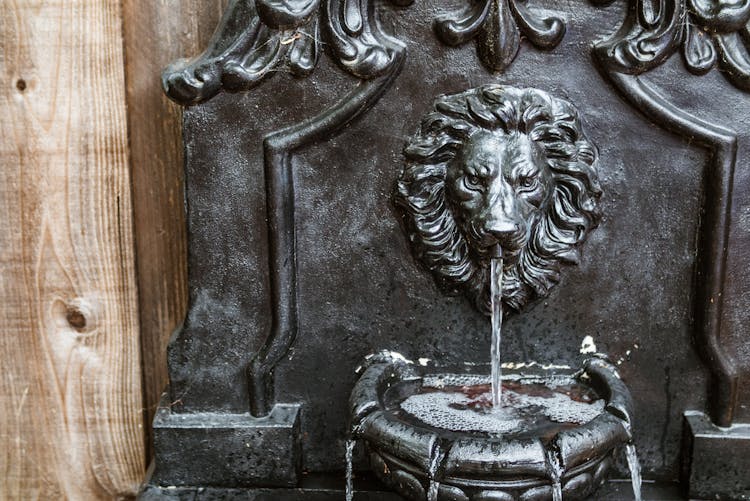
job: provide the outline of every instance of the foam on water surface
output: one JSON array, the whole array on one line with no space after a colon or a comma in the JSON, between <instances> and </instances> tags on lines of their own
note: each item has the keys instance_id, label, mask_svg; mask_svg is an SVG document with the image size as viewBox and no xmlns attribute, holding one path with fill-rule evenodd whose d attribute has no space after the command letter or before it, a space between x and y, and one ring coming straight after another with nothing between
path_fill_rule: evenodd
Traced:
<instances>
[{"instance_id":1,"label":"foam on water surface","mask_svg":"<svg viewBox=\"0 0 750 501\"><path fill-rule=\"evenodd\" d=\"M503 398L500 407L492 407L492 389L487 377L468 375L443 375L425 378L420 392L410 396L400 403L399 413L418 420L431 427L454 432L479 432L493 434L505 434L525 432L540 428L561 428L583 424L592 420L604 410L605 402L586 387L569 378L552 378L544 381L530 379L503 380Z\"/></svg>"}]
</instances>

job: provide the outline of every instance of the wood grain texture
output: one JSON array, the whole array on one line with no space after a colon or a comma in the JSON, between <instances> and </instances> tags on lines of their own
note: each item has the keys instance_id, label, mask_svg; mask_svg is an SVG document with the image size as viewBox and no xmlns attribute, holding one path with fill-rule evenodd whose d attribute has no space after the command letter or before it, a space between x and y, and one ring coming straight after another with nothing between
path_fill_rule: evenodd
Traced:
<instances>
[{"instance_id":1,"label":"wood grain texture","mask_svg":"<svg viewBox=\"0 0 750 501\"><path fill-rule=\"evenodd\" d=\"M160 395L167 383L166 346L172 332L183 320L187 298L186 263L186 239L183 202L183 164L180 108L165 97L161 89L160 75L165 66L175 59L198 54L206 45L226 4L226 0L125 0L123 5L125 42L128 115L130 134L140 307L143 357L144 393L147 423L151 423Z\"/></svg>"},{"instance_id":2,"label":"wood grain texture","mask_svg":"<svg viewBox=\"0 0 750 501\"><path fill-rule=\"evenodd\" d=\"M0 499L109 499L133 496L144 474L141 368L127 143L121 6L118 0L0 0L0 161L0 352L2 372L0 379Z\"/></svg>"}]
</instances>

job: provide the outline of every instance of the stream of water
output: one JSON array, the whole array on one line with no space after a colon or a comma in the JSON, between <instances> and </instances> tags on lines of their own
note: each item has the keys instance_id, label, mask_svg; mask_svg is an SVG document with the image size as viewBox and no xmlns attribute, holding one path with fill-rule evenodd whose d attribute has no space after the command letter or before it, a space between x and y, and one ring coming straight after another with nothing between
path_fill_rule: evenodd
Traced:
<instances>
[{"instance_id":1,"label":"stream of water","mask_svg":"<svg viewBox=\"0 0 750 501\"><path fill-rule=\"evenodd\" d=\"M433 479L430 479L429 484L429 489L427 493L427 501L437 501L438 497L440 483Z\"/></svg>"},{"instance_id":2,"label":"stream of water","mask_svg":"<svg viewBox=\"0 0 750 501\"><path fill-rule=\"evenodd\" d=\"M427 494L427 501L437 501L438 497L440 484L437 478L439 468L444 456L438 443L436 444L431 453L430 463L428 471L429 487Z\"/></svg>"},{"instance_id":3,"label":"stream of water","mask_svg":"<svg viewBox=\"0 0 750 501\"><path fill-rule=\"evenodd\" d=\"M640 464L638 460L636 449L632 442L626 445L625 452L631 476L632 487L635 501L642 501L641 493L642 481Z\"/></svg>"},{"instance_id":4,"label":"stream of water","mask_svg":"<svg viewBox=\"0 0 750 501\"><path fill-rule=\"evenodd\" d=\"M346 450L345 454L346 468L346 475L345 498L346 501L353 501L354 490L353 489L353 453L356 442L354 439L346 440Z\"/></svg>"},{"instance_id":5,"label":"stream of water","mask_svg":"<svg viewBox=\"0 0 750 501\"><path fill-rule=\"evenodd\" d=\"M552 487L553 501L563 501L562 486L561 481L563 472L563 468L558 459L554 450L549 449L546 451L547 467L547 472L552 483Z\"/></svg>"},{"instance_id":6,"label":"stream of water","mask_svg":"<svg viewBox=\"0 0 750 501\"><path fill-rule=\"evenodd\" d=\"M555 480L552 485L553 493L553 501L563 501L563 497L561 481L559 480Z\"/></svg>"},{"instance_id":7,"label":"stream of water","mask_svg":"<svg viewBox=\"0 0 750 501\"><path fill-rule=\"evenodd\" d=\"M501 374L501 339L503 314L502 305L503 258L492 258L491 263L490 277L491 283L491 328L492 332L491 349L491 371L492 401L493 407L498 408L501 406L502 395Z\"/></svg>"}]
</instances>

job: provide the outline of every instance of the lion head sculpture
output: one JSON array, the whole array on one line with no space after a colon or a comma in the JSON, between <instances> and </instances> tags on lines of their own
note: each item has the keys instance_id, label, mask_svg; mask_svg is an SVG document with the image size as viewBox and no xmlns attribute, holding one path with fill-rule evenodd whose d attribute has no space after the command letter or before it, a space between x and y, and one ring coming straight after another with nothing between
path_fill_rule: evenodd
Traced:
<instances>
[{"instance_id":1,"label":"lion head sculpture","mask_svg":"<svg viewBox=\"0 0 750 501\"><path fill-rule=\"evenodd\" d=\"M424 117L419 131L405 147L406 165L398 181L394 197L416 258L426 266L445 293L469 295L482 312L490 311L489 263L499 244L503 257L503 302L517 311L534 298L546 296L560 278L560 264L578 264L581 245L600 220L599 201L601 194L596 168L598 152L585 135L576 111L570 103L539 90L487 85L456 94L441 96L434 102L434 110Z\"/></svg>"}]
</instances>

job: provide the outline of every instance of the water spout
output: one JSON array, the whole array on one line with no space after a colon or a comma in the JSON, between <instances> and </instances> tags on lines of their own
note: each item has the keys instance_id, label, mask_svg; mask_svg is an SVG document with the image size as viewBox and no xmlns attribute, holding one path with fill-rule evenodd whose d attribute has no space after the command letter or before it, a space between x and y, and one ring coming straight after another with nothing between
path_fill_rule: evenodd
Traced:
<instances>
[{"instance_id":1,"label":"water spout","mask_svg":"<svg viewBox=\"0 0 750 501\"><path fill-rule=\"evenodd\" d=\"M639 463L635 446L632 442L625 445L625 452L631 476L632 487L635 501L641 501L641 491L642 483L640 462Z\"/></svg>"},{"instance_id":2,"label":"water spout","mask_svg":"<svg viewBox=\"0 0 750 501\"><path fill-rule=\"evenodd\" d=\"M502 303L503 264L502 249L499 243L493 250L493 254L491 262L490 278L491 286L491 326L492 331L491 352L491 371L492 399L493 407L497 408L501 406L502 393L501 374L501 344L502 322L503 313Z\"/></svg>"}]
</instances>

